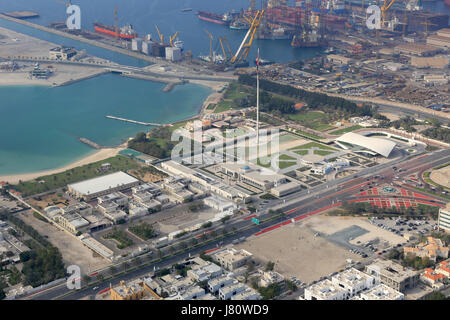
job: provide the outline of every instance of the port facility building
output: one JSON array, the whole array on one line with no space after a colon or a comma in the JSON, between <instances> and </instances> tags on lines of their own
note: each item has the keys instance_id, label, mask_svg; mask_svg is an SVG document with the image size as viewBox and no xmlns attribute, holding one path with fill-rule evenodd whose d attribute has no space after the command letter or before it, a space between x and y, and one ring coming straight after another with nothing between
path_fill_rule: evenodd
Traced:
<instances>
[{"instance_id":1,"label":"port facility building","mask_svg":"<svg viewBox=\"0 0 450 320\"><path fill-rule=\"evenodd\" d=\"M68 191L76 197L88 201L101 196L115 192L125 190L133 187L139 185L139 181L133 177L121 171L114 173L68 185Z\"/></svg>"}]
</instances>

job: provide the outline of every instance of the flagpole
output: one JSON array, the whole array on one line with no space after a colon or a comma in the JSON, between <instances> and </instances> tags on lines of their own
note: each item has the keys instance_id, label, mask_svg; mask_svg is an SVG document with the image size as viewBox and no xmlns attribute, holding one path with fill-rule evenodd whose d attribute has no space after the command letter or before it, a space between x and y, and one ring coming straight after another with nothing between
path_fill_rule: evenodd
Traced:
<instances>
[{"instance_id":1,"label":"flagpole","mask_svg":"<svg viewBox=\"0 0 450 320\"><path fill-rule=\"evenodd\" d=\"M257 121L257 129L256 127L257 133L257 156L259 153L258 154L259 146L259 49L258 47L257 60L257 116L256 114Z\"/></svg>"}]
</instances>

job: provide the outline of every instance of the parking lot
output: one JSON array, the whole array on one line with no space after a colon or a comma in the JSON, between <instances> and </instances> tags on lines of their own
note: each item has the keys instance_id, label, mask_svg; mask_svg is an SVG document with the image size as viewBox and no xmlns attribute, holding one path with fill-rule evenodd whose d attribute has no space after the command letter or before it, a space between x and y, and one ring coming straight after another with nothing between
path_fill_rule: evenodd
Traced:
<instances>
[{"instance_id":1,"label":"parking lot","mask_svg":"<svg viewBox=\"0 0 450 320\"><path fill-rule=\"evenodd\" d=\"M410 234L418 236L425 235L437 229L437 225L436 221L422 220L419 218L399 218L401 217L393 218L395 217L385 218L381 217L375 218L371 218L370 223L376 226L400 236L405 236L406 234Z\"/></svg>"}]
</instances>

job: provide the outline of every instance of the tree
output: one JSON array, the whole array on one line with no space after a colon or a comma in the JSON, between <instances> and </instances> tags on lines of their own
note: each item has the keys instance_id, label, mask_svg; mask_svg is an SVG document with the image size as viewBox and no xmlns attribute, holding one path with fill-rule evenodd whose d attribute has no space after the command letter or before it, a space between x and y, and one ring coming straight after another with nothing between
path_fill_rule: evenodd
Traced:
<instances>
[{"instance_id":1,"label":"tree","mask_svg":"<svg viewBox=\"0 0 450 320\"><path fill-rule=\"evenodd\" d=\"M113 275L117 272L117 268L116 267L112 265L112 266L109 267L109 271L111 275Z\"/></svg>"},{"instance_id":2,"label":"tree","mask_svg":"<svg viewBox=\"0 0 450 320\"><path fill-rule=\"evenodd\" d=\"M274 262L270 261L268 261L265 266L265 271L273 271L275 264Z\"/></svg>"},{"instance_id":3,"label":"tree","mask_svg":"<svg viewBox=\"0 0 450 320\"><path fill-rule=\"evenodd\" d=\"M98 283L99 282L101 282L105 279L104 278L103 274L99 273L96 278L97 278Z\"/></svg>"},{"instance_id":4,"label":"tree","mask_svg":"<svg viewBox=\"0 0 450 320\"><path fill-rule=\"evenodd\" d=\"M90 276L86 274L86 275L83 276L83 283L84 281L87 285L91 280L91 277Z\"/></svg>"}]
</instances>

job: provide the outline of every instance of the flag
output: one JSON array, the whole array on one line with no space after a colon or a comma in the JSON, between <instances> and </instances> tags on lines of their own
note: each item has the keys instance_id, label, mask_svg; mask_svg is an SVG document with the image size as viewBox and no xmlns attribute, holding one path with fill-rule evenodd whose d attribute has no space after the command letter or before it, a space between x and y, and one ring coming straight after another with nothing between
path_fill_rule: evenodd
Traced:
<instances>
[{"instance_id":1,"label":"flag","mask_svg":"<svg viewBox=\"0 0 450 320\"><path fill-rule=\"evenodd\" d=\"M258 47L257 56L257 72L259 69L259 49Z\"/></svg>"}]
</instances>

